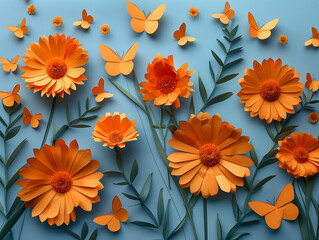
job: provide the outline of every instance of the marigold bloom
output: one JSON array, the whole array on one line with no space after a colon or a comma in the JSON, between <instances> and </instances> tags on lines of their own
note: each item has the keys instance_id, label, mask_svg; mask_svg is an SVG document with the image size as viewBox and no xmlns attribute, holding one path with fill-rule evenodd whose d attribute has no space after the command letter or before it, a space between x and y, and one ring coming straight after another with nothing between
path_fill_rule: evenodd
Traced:
<instances>
[{"instance_id":1,"label":"marigold bloom","mask_svg":"<svg viewBox=\"0 0 319 240\"><path fill-rule=\"evenodd\" d=\"M291 137L287 137L283 140L278 142L279 146L278 149L279 151L276 155L276 157L279 161L279 167L287 170L288 174L294 175L295 178L311 176L315 175L319 170L319 140L308 133L292 133Z\"/></svg>"},{"instance_id":2,"label":"marigold bloom","mask_svg":"<svg viewBox=\"0 0 319 240\"><path fill-rule=\"evenodd\" d=\"M91 151L88 149L84 150L80 150L77 141L73 140L68 147L62 139L59 139L54 146L45 145L42 150L38 149L34 149L34 157L27 159L29 166L23 167L20 171L20 176L24 178L20 180L16 183L23 188L17 195L25 202L26 207L33 208L32 213L32 217L39 216L42 223L47 220L50 225L56 224L58 227L64 223L68 225L70 220L75 221L75 207L80 206L84 211L92 211L92 204L100 201L98 194L99 190L103 189L103 186L99 180L104 176L99 172L95 172L99 166L99 162L91 159Z\"/></svg>"},{"instance_id":3,"label":"marigold bloom","mask_svg":"<svg viewBox=\"0 0 319 240\"><path fill-rule=\"evenodd\" d=\"M110 28L109 25L105 24L103 24L102 26L101 24L100 30L101 34L106 35L110 32Z\"/></svg>"},{"instance_id":4,"label":"marigold bloom","mask_svg":"<svg viewBox=\"0 0 319 240\"><path fill-rule=\"evenodd\" d=\"M195 91L190 87L194 84L188 80L195 71L187 70L188 66L188 62L184 64L176 71L173 60L173 56L171 54L168 58L164 58L158 53L156 57L153 61L151 65L150 63L147 68L147 72L145 75L146 81L139 84L142 88L140 91L141 94L145 94L142 100L146 102L149 101L154 100L154 106L166 105L170 105L174 104L175 108L180 108L180 102L179 97L189 98L191 92Z\"/></svg>"},{"instance_id":5,"label":"marigold bloom","mask_svg":"<svg viewBox=\"0 0 319 240\"><path fill-rule=\"evenodd\" d=\"M279 42L284 45L288 43L288 37L285 35L280 35L279 38Z\"/></svg>"},{"instance_id":6,"label":"marigold bloom","mask_svg":"<svg viewBox=\"0 0 319 240\"><path fill-rule=\"evenodd\" d=\"M192 17L196 17L199 13L199 12L198 8L195 7L191 7L189 10L189 15Z\"/></svg>"},{"instance_id":7,"label":"marigold bloom","mask_svg":"<svg viewBox=\"0 0 319 240\"><path fill-rule=\"evenodd\" d=\"M27 13L30 15L34 15L34 14L36 10L35 6L32 4L30 4L27 9Z\"/></svg>"},{"instance_id":8,"label":"marigold bloom","mask_svg":"<svg viewBox=\"0 0 319 240\"><path fill-rule=\"evenodd\" d=\"M26 53L26 57L22 57L27 65L20 68L25 72L21 75L27 84L26 86L30 89L34 89L34 93L40 91L42 97L45 93L48 98L51 94L54 98L58 94L62 97L64 97L64 93L70 94L71 89L76 90L76 84L83 84L83 81L87 79L83 74L86 70L81 66L85 65L88 60L88 54L75 38L70 37L66 38L64 34L60 36L58 32L56 36L49 35L49 37L44 36L39 38L39 43L31 43Z\"/></svg>"},{"instance_id":9,"label":"marigold bloom","mask_svg":"<svg viewBox=\"0 0 319 240\"><path fill-rule=\"evenodd\" d=\"M59 27L63 25L63 19L61 17L57 16L53 18L52 23L55 27Z\"/></svg>"},{"instance_id":10,"label":"marigold bloom","mask_svg":"<svg viewBox=\"0 0 319 240\"><path fill-rule=\"evenodd\" d=\"M319 114L316 112L311 112L309 115L308 120L309 118L309 122L311 122L312 124L316 124L314 123L318 122L319 118Z\"/></svg>"},{"instance_id":11,"label":"marigold bloom","mask_svg":"<svg viewBox=\"0 0 319 240\"><path fill-rule=\"evenodd\" d=\"M171 147L181 152L175 152L168 156L169 165L172 169L172 175L181 176L179 181L180 185L184 188L190 187L190 191L195 195L201 193L204 198L216 195L219 189L225 192L236 192L236 186L243 186L243 177L250 177L250 171L248 167L253 165L253 161L249 157L241 155L251 150L252 146L249 142L249 137L245 136L241 136L242 130L238 129L226 122L222 122L219 113L211 117L209 113L201 113L197 116L191 115L189 122L180 120L179 125L180 129L175 131L172 135L173 139L168 142Z\"/></svg>"},{"instance_id":12,"label":"marigold bloom","mask_svg":"<svg viewBox=\"0 0 319 240\"><path fill-rule=\"evenodd\" d=\"M108 146L112 149L117 146L121 148L125 148L126 142L137 140L138 135L136 129L135 123L137 123L133 120L129 120L123 112L121 115L117 112L115 112L112 117L111 113L106 113L105 117L103 116L100 117L100 121L96 121L92 138L97 142L102 142L104 146Z\"/></svg>"},{"instance_id":13,"label":"marigold bloom","mask_svg":"<svg viewBox=\"0 0 319 240\"><path fill-rule=\"evenodd\" d=\"M280 121L287 116L287 113L294 113L294 107L298 106L301 99L303 84L299 80L300 74L294 72L295 68L290 68L286 65L282 66L282 61L279 59L275 61L271 58L267 60L263 60L262 65L255 61L254 60L253 69L245 69L245 77L238 79L242 89L237 95L241 98L240 102L245 104L245 111L250 111L250 116L254 117L258 115L260 119L265 119L269 123L273 120Z\"/></svg>"},{"instance_id":14,"label":"marigold bloom","mask_svg":"<svg viewBox=\"0 0 319 240\"><path fill-rule=\"evenodd\" d=\"M319 86L319 81L315 80L316 79L312 77L310 73L307 73L306 78L307 80L305 84L305 87L314 92L316 92L318 90Z\"/></svg>"},{"instance_id":15,"label":"marigold bloom","mask_svg":"<svg viewBox=\"0 0 319 240\"><path fill-rule=\"evenodd\" d=\"M12 91L13 92L4 92L0 91L0 99L3 99L3 105L8 107L12 107L15 103L20 103L21 99L21 98L18 93L20 89L20 84L16 84Z\"/></svg>"}]
</instances>

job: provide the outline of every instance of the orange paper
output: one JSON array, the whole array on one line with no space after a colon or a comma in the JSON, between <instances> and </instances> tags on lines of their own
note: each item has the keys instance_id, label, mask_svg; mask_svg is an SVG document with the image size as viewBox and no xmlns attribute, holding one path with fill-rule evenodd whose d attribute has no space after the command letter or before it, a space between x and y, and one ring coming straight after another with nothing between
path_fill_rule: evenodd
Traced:
<instances>
[{"instance_id":1,"label":"orange paper","mask_svg":"<svg viewBox=\"0 0 319 240\"><path fill-rule=\"evenodd\" d=\"M18 54L11 62L1 57L0 56L0 61L3 65L2 67L5 72L9 72L12 71L12 72L16 71L17 67L17 63L20 57Z\"/></svg>"},{"instance_id":2,"label":"orange paper","mask_svg":"<svg viewBox=\"0 0 319 240\"><path fill-rule=\"evenodd\" d=\"M116 76L120 74L122 74L127 75L131 73L134 67L133 59L134 59L136 54L138 43L136 42L131 46L122 59L121 59L119 55L106 45L100 44L100 51L103 59L108 62L105 65L105 69L108 74L112 76Z\"/></svg>"},{"instance_id":3,"label":"orange paper","mask_svg":"<svg viewBox=\"0 0 319 240\"><path fill-rule=\"evenodd\" d=\"M132 17L131 24L131 26L134 31L139 33L145 31L149 34L152 34L157 30L158 26L158 20L161 19L165 11L166 5L167 4L163 4L158 7L146 17L145 13L140 10L136 5L129 1L127 1L127 7L129 15Z\"/></svg>"},{"instance_id":4,"label":"orange paper","mask_svg":"<svg viewBox=\"0 0 319 240\"><path fill-rule=\"evenodd\" d=\"M305 42L305 46L313 45L311 46L315 47L318 47L319 45L319 34L317 29L313 27L312 30L312 32L313 38Z\"/></svg>"},{"instance_id":5,"label":"orange paper","mask_svg":"<svg viewBox=\"0 0 319 240\"><path fill-rule=\"evenodd\" d=\"M31 127L33 128L37 128L39 126L39 122L42 118L42 114L38 114L32 115L29 110L25 107L24 106L23 111L24 116L22 120L22 121L24 125L29 125L31 122Z\"/></svg>"},{"instance_id":6,"label":"orange paper","mask_svg":"<svg viewBox=\"0 0 319 240\"><path fill-rule=\"evenodd\" d=\"M3 99L3 105L7 106L8 107L12 107L16 101L16 103L20 103L21 99L18 93L20 89L20 84L17 84L13 89L11 93L9 92L4 92L0 91L0 98Z\"/></svg>"},{"instance_id":7,"label":"orange paper","mask_svg":"<svg viewBox=\"0 0 319 240\"><path fill-rule=\"evenodd\" d=\"M84 9L83 8L82 15L82 20L77 21L72 24L76 26L80 26L84 29L88 29L90 26L90 22L91 24L94 20L94 19L91 15L87 15L87 11Z\"/></svg>"},{"instance_id":8,"label":"orange paper","mask_svg":"<svg viewBox=\"0 0 319 240\"><path fill-rule=\"evenodd\" d=\"M121 226L121 222L126 222L128 219L129 215L127 211L123 207L122 209L122 204L118 196L115 196L112 202L112 210L113 214L103 215L96 217L93 221L98 224L103 226L107 225L108 229L113 232L116 232L120 230Z\"/></svg>"},{"instance_id":9,"label":"orange paper","mask_svg":"<svg viewBox=\"0 0 319 240\"><path fill-rule=\"evenodd\" d=\"M251 209L261 216L265 216L265 220L267 225L272 229L278 229L281 223L281 219L290 220L295 220L299 214L299 210L297 206L291 202L294 198L294 191L293 187L290 183L285 186L279 195L276 201L275 205L267 203L257 201L253 201L248 203Z\"/></svg>"},{"instance_id":10,"label":"orange paper","mask_svg":"<svg viewBox=\"0 0 319 240\"><path fill-rule=\"evenodd\" d=\"M192 42L196 40L197 39L192 37L186 36L185 37L186 31L186 24L184 23L182 23L179 29L174 32L174 37L175 39L179 39L178 43L180 46L184 46L187 42Z\"/></svg>"},{"instance_id":11,"label":"orange paper","mask_svg":"<svg viewBox=\"0 0 319 240\"><path fill-rule=\"evenodd\" d=\"M306 78L307 80L305 84L305 87L309 89L310 90L314 91L314 92L318 90L319 86L319 81L317 80L313 77L312 77L310 73L307 73Z\"/></svg>"},{"instance_id":12,"label":"orange paper","mask_svg":"<svg viewBox=\"0 0 319 240\"><path fill-rule=\"evenodd\" d=\"M7 26L8 29L14 33L16 37L21 38L22 38L27 34L28 30L27 26L26 25L26 18L23 18L22 22L21 22L20 26Z\"/></svg>"},{"instance_id":13,"label":"orange paper","mask_svg":"<svg viewBox=\"0 0 319 240\"><path fill-rule=\"evenodd\" d=\"M233 9L230 9L230 5L228 1L225 4L224 13L222 14L213 14L212 17L213 17L220 20L223 24L227 24L229 23L229 19L232 19L235 15L235 13Z\"/></svg>"},{"instance_id":14,"label":"orange paper","mask_svg":"<svg viewBox=\"0 0 319 240\"><path fill-rule=\"evenodd\" d=\"M92 94L96 95L96 99L95 97L96 102L102 102L104 99L109 98L110 98L114 95L109 93L104 93L104 80L102 77L99 81L98 86L94 87L92 90Z\"/></svg>"},{"instance_id":15,"label":"orange paper","mask_svg":"<svg viewBox=\"0 0 319 240\"><path fill-rule=\"evenodd\" d=\"M259 28L254 17L253 16L249 11L248 13L248 21L250 26L249 29L249 35L250 33L251 37L256 38L256 37L261 40L263 40L269 38L271 34L271 30L275 28L279 20L279 18L273 20Z\"/></svg>"}]
</instances>

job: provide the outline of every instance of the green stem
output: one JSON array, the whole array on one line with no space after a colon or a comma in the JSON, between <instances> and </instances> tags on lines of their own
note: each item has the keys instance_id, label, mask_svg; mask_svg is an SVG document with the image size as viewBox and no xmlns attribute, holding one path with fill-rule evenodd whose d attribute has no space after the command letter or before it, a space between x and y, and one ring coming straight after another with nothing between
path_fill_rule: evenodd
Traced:
<instances>
[{"instance_id":1,"label":"green stem","mask_svg":"<svg viewBox=\"0 0 319 240\"><path fill-rule=\"evenodd\" d=\"M6 187L8 183L9 179L8 178L8 168L6 164L8 160L7 157L7 142L5 138L4 139L4 163L5 161L4 172L5 177L4 182L4 209L5 217L7 218L8 209L7 208L7 187ZM5 132L5 136L6 136L10 128L11 123L11 119L10 114L8 114L8 118L9 122L6 128Z\"/></svg>"},{"instance_id":2,"label":"green stem","mask_svg":"<svg viewBox=\"0 0 319 240\"><path fill-rule=\"evenodd\" d=\"M178 123L176 119L175 111L173 105L170 106L170 107L172 118L174 125L178 128L179 127Z\"/></svg>"},{"instance_id":3,"label":"green stem","mask_svg":"<svg viewBox=\"0 0 319 240\"><path fill-rule=\"evenodd\" d=\"M207 213L207 199L205 198L203 198L203 210L204 222L204 226L205 240L208 240L208 228Z\"/></svg>"},{"instance_id":4,"label":"green stem","mask_svg":"<svg viewBox=\"0 0 319 240\"><path fill-rule=\"evenodd\" d=\"M49 119L47 124L45 132L41 145L40 149L42 149L44 145L46 142L47 137L49 132L53 117L55 107L56 103L56 98L58 97L54 97L52 103Z\"/></svg>"}]
</instances>

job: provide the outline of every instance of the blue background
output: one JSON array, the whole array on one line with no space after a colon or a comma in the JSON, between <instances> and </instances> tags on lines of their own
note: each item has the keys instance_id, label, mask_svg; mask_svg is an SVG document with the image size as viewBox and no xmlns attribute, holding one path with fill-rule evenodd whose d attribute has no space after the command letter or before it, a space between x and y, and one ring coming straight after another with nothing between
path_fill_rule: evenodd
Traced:
<instances>
[{"instance_id":1,"label":"blue background","mask_svg":"<svg viewBox=\"0 0 319 240\"><path fill-rule=\"evenodd\" d=\"M93 106L94 100L91 90L102 76L106 81L105 90L114 94L113 98L104 101L97 115L103 115L107 112L125 112L130 119L136 120L137 129L140 135L137 141L129 143L122 152L125 169L129 170L135 157L141 169L135 183L140 190L149 172L153 172L152 190L147 203L155 213L159 188L164 188L164 196L166 200L170 197L160 173L166 178L166 170L159 157L152 138L146 117L141 112L107 81L108 76L104 69L105 61L100 57L99 44L105 44L121 54L135 42L139 43L134 65L139 81L143 80L147 65L159 52L165 57L173 53L176 67L189 61L189 68L200 73L207 89L212 87L207 61L212 60L210 49L221 53L215 38L222 39L222 24L212 18L211 14L223 11L225 1L205 1L177 0L164 2L159 0L147 1L133 1L147 13L162 3L167 3L165 14L160 21L158 30L153 36L135 33L130 26L130 18L126 8L126 1L122 0L113 1L105 0L53 0L31 1L27 3L23 0L0 0L1 13L0 30L0 56L11 59L17 55L22 56L29 44L38 40L40 36L61 32L78 38L89 53L89 60L85 67L88 80L69 96L58 100L54 121L57 128L66 123L64 106L66 101L70 103L71 118L77 117L77 101L81 99L83 107L85 97L88 95ZM274 59L281 58L283 63L296 68L296 72L301 73L301 82L305 81L306 72L318 74L318 50L311 47L305 48L303 43L311 37L311 27L319 27L317 13L319 2L315 0L302 1L296 0L270 0L266 1L250 0L238 0L229 2L236 13L234 23L240 25L239 32L243 37L239 45L243 46L242 56L244 61L230 70L243 76L245 68L252 68L253 60L261 61L270 57ZM129 191L125 186L116 186L111 184L117 180L112 177L106 177L102 179L105 188L100 192L101 202L93 205L93 211L87 213L77 208L77 221L69 225L70 229L78 233L84 221L88 222L90 232L98 226L99 230L98 239L158 239L162 237L160 232L125 223L119 233L112 233L92 222L94 217L110 211L112 198L118 194L130 215L129 220L147 220L148 218L138 205L133 207L134 202L124 197L120 192ZM25 125L16 139L29 136L28 142L14 164L13 174L32 155L32 149L40 146L50 109L51 100L28 91L20 77L21 70L8 74L0 70L0 90L10 91L16 83L21 83L22 104L35 113L42 112L44 117L37 131ZM211 114L219 113L224 121L228 121L237 128L243 128L243 135L249 135L260 158L270 146L270 141L264 129L264 122L256 118L249 118L236 94L227 101L205 109ZM90 148L94 159L100 160L100 172L116 169L114 152L91 139L92 128L87 129L70 129L63 137L67 143L76 138L82 149ZM209 239L216 239L216 215L218 212L225 234L235 222L231 207L231 195L221 194L208 200L208 223ZM241 230L251 232L242 239L301 239L297 221L283 221L281 227L276 231L269 229L262 219L260 224ZM41 223L38 218L32 218L30 208L26 213L26 220L23 227L21 239L72 239L62 228L50 227L47 223ZM274 174L278 175L251 198L255 200L272 200L293 178L274 164L263 169L260 173L259 178ZM272 35L266 42L249 37L247 15L248 11L252 12L260 25L279 17L278 26L272 31ZM186 22L189 35L197 38L196 42L183 48L179 47L172 35L182 22ZM310 124L307 119L308 115L304 112L294 118L294 123L301 124L297 131L309 132L318 137L318 126ZM83 7L94 17L94 22L88 31L84 31L71 24L80 18ZM19 24L24 16L27 20L28 34L23 40L17 39L5 26ZM194 219L199 238L203 239L202 201L199 199L194 209ZM237 92L241 89L236 78L218 88L216 93L227 91ZM174 237L176 239L194 239L188 220L184 227L185 235L181 232ZM121 75L115 78L117 83L129 88L133 92L132 78ZM177 205L181 216L184 216L184 207L177 191L174 187L170 192ZM195 106L202 106L198 89L197 72L192 79L196 91L194 95ZM188 112L188 100L182 102L182 107L178 112L178 120L185 120ZM63 27L55 28L52 24L52 19L55 15L63 18ZM171 204L171 230L178 222L175 208ZM200 12L198 17L194 19L187 14L191 6L197 7ZM30 16L25 12L29 3L34 4L37 10L35 16ZM99 29L102 24L108 24L112 30L107 36L101 34ZM288 44L283 46L278 41L279 34L286 34L289 39ZM12 202L19 189L17 187L9 193L9 198ZM21 219L14 228L15 238L19 235ZM241 204L246 192L239 190L237 196ZM24 65L21 58L18 67ZM14 142L8 142L12 149ZM51 131L48 141L53 136Z\"/></svg>"}]
</instances>

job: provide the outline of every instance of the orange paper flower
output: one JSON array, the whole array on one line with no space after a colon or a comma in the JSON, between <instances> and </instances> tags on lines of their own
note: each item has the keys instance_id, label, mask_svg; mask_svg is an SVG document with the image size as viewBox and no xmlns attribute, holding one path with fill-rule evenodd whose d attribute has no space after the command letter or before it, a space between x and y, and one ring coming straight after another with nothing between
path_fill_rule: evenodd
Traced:
<instances>
[{"instance_id":1,"label":"orange paper flower","mask_svg":"<svg viewBox=\"0 0 319 240\"><path fill-rule=\"evenodd\" d=\"M13 92L4 92L0 91L0 99L3 99L3 105L8 106L6 107L11 107L15 104L13 103L20 103L21 99L18 93L20 89L20 84L16 84L12 91Z\"/></svg>"},{"instance_id":2,"label":"orange paper flower","mask_svg":"<svg viewBox=\"0 0 319 240\"><path fill-rule=\"evenodd\" d=\"M103 189L103 186L99 180L104 176L99 172L95 172L98 168L99 162L91 159L91 151L88 149L84 150L80 150L77 141L73 140L68 147L62 139L58 139L55 146L45 145L42 150L38 149L34 149L34 157L27 160L30 165L21 169L20 176L24 178L20 180L16 183L23 188L18 194L22 201L26 202L25 206L33 208L32 213L32 217L39 216L42 223L47 220L50 225L56 224L58 226L64 224L69 225L70 219L75 222L75 207L80 206L84 211L92 211L92 204L100 201L98 194L99 190Z\"/></svg>"},{"instance_id":3,"label":"orange paper flower","mask_svg":"<svg viewBox=\"0 0 319 240\"><path fill-rule=\"evenodd\" d=\"M189 10L189 15L192 17L196 17L199 13L199 12L198 8L195 7L191 7Z\"/></svg>"},{"instance_id":4,"label":"orange paper flower","mask_svg":"<svg viewBox=\"0 0 319 240\"><path fill-rule=\"evenodd\" d=\"M251 150L252 146L249 142L249 137L245 136L241 136L242 130L238 129L226 122L222 122L221 117L217 114L211 117L209 113L201 113L197 116L191 115L189 122L183 121L178 122L180 129L175 131L172 135L173 139L168 142L171 147L181 152L175 152L168 156L169 165L172 169L172 175L181 176L179 181L180 185L184 188L190 187L190 191L195 195L201 193L204 198L216 195L219 189L225 192L236 192L236 186L243 186L243 177L251 176L248 167L253 165L253 161L249 157L241 155Z\"/></svg>"},{"instance_id":5,"label":"orange paper flower","mask_svg":"<svg viewBox=\"0 0 319 240\"><path fill-rule=\"evenodd\" d=\"M308 120L309 118L309 122L311 122L312 124L316 124L314 123L318 122L319 118L319 116L317 112L311 112L309 115Z\"/></svg>"},{"instance_id":6,"label":"orange paper flower","mask_svg":"<svg viewBox=\"0 0 319 240\"><path fill-rule=\"evenodd\" d=\"M253 65L254 69L246 69L244 78L240 78L239 82L242 88L238 95L241 99L240 102L245 104L245 111L250 111L250 116L254 117L258 115L260 119L265 119L269 123L273 120L280 121L287 116L287 113L294 113L294 107L298 106L301 99L303 84L299 82L300 74L294 72L294 68L290 68L286 65L282 67L282 61L279 59L275 61L271 58L267 60L263 60L262 65L255 61Z\"/></svg>"},{"instance_id":7,"label":"orange paper flower","mask_svg":"<svg viewBox=\"0 0 319 240\"><path fill-rule=\"evenodd\" d=\"M109 25L105 24L103 24L102 26L101 24L100 30L101 34L106 35L110 32L110 28Z\"/></svg>"},{"instance_id":8,"label":"orange paper flower","mask_svg":"<svg viewBox=\"0 0 319 240\"><path fill-rule=\"evenodd\" d=\"M279 42L284 45L288 43L288 37L285 35L280 35L279 38Z\"/></svg>"},{"instance_id":9,"label":"orange paper flower","mask_svg":"<svg viewBox=\"0 0 319 240\"><path fill-rule=\"evenodd\" d=\"M36 10L35 6L32 4L30 4L27 9L27 13L30 15L34 15L34 14Z\"/></svg>"},{"instance_id":10,"label":"orange paper flower","mask_svg":"<svg viewBox=\"0 0 319 240\"><path fill-rule=\"evenodd\" d=\"M121 222L126 222L128 219L129 215L127 211L123 207L122 209L122 204L118 196L115 196L112 202L112 210L113 214L103 215L97 217L92 221L98 224L103 226L107 225L108 229L113 232L116 232L120 230L121 226Z\"/></svg>"},{"instance_id":11,"label":"orange paper flower","mask_svg":"<svg viewBox=\"0 0 319 240\"><path fill-rule=\"evenodd\" d=\"M57 16L53 18L52 23L55 27L59 27L63 25L63 19L61 17Z\"/></svg>"},{"instance_id":12,"label":"orange paper flower","mask_svg":"<svg viewBox=\"0 0 319 240\"><path fill-rule=\"evenodd\" d=\"M92 93L92 94L96 95L96 99L95 97L96 102L102 102L104 99L109 98L110 98L114 95L109 93L104 93L104 80L102 77L99 81L98 86L94 87L93 86Z\"/></svg>"},{"instance_id":13,"label":"orange paper flower","mask_svg":"<svg viewBox=\"0 0 319 240\"><path fill-rule=\"evenodd\" d=\"M283 140L278 142L279 146L278 149L279 151L276 155L276 157L279 161L279 167L287 170L288 174L294 175L295 178L311 176L315 175L319 170L319 140L308 133L292 133L291 137L287 137Z\"/></svg>"},{"instance_id":14,"label":"orange paper flower","mask_svg":"<svg viewBox=\"0 0 319 240\"><path fill-rule=\"evenodd\" d=\"M115 146L119 146L120 148L124 148L127 142L136 140L139 135L136 130L135 121L130 121L123 112L121 115L117 112L115 112L112 117L111 113L106 113L105 117L103 116L100 117L100 121L96 121L94 129L94 132L92 132L94 141L103 143L103 146L109 146L112 150Z\"/></svg>"},{"instance_id":15,"label":"orange paper flower","mask_svg":"<svg viewBox=\"0 0 319 240\"><path fill-rule=\"evenodd\" d=\"M307 80L305 84L305 87L314 92L316 92L318 90L319 86L319 81L318 81L314 78L312 77L310 73L307 73L306 78Z\"/></svg>"},{"instance_id":16,"label":"orange paper flower","mask_svg":"<svg viewBox=\"0 0 319 240\"><path fill-rule=\"evenodd\" d=\"M173 56L171 54L168 58L164 58L158 53L153 61L151 65L150 63L147 68L147 74L145 74L146 81L139 84L142 88L139 93L144 94L143 100L146 102L149 101L154 100L154 106L166 105L170 105L174 104L175 108L180 108L180 102L179 97L189 98L190 92L195 91L190 87L194 84L188 80L195 71L187 70L188 66L188 62L184 64L176 71L173 60Z\"/></svg>"},{"instance_id":17,"label":"orange paper flower","mask_svg":"<svg viewBox=\"0 0 319 240\"><path fill-rule=\"evenodd\" d=\"M39 126L39 122L42 118L42 114L38 114L32 115L29 110L25 107L24 106L23 111L24 116L22 120L22 121L24 125L29 125L30 123L32 128L37 128Z\"/></svg>"},{"instance_id":18,"label":"orange paper flower","mask_svg":"<svg viewBox=\"0 0 319 240\"><path fill-rule=\"evenodd\" d=\"M71 89L76 90L76 84L83 84L83 81L87 79L83 74L86 70L81 66L85 65L88 60L88 54L76 39L70 37L66 38L64 34L61 36L58 32L56 36L49 35L49 37L44 36L39 38L39 43L31 43L29 48L26 53L26 57L21 57L24 59L26 66L20 68L25 72L21 75L27 84L27 86L35 92L41 91L41 95L42 97L45 93L48 98L51 94L54 98L57 94L64 98L64 93L70 94Z\"/></svg>"}]
</instances>

